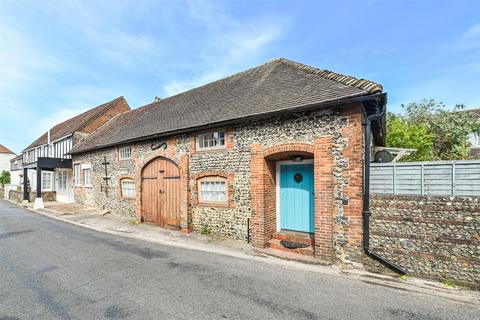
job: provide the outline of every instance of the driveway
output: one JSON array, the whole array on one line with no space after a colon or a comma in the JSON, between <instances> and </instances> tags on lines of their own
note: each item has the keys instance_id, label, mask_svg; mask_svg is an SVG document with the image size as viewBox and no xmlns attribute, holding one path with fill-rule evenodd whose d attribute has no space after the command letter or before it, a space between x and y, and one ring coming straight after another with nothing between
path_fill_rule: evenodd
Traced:
<instances>
[{"instance_id":1,"label":"driveway","mask_svg":"<svg viewBox=\"0 0 480 320\"><path fill-rule=\"evenodd\" d=\"M479 319L479 305L464 303L436 296L432 296L371 284L344 276L322 274L211 253L159 245L119 236L101 233L45 217L0 200L0 319L263 319L419 319L423 320L460 319Z\"/></svg>"}]
</instances>

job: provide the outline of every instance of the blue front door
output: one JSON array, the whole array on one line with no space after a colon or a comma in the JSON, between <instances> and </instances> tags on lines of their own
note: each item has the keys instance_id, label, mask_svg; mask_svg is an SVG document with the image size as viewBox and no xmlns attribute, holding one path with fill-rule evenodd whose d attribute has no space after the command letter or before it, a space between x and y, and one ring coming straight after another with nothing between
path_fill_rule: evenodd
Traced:
<instances>
[{"instance_id":1,"label":"blue front door","mask_svg":"<svg viewBox=\"0 0 480 320\"><path fill-rule=\"evenodd\" d=\"M283 230L289 230L314 233L314 200L313 195L314 191L313 168L313 164L280 164L280 228Z\"/></svg>"}]
</instances>

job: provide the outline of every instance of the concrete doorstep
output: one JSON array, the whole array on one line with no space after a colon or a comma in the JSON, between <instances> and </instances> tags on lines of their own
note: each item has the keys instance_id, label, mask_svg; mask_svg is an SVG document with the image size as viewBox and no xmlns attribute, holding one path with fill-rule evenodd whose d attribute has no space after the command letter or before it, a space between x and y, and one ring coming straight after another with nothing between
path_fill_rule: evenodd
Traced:
<instances>
[{"instance_id":1,"label":"concrete doorstep","mask_svg":"<svg viewBox=\"0 0 480 320\"><path fill-rule=\"evenodd\" d=\"M287 268L319 273L329 275L347 276L371 285L377 285L415 293L437 296L456 301L480 305L480 292L463 288L449 288L438 282L411 277L399 277L373 273L366 271L361 264L356 264L347 266L325 265L290 260L287 256L282 259L277 256L273 256L266 250L257 250L244 241L240 241L220 238L194 233L186 234L136 222L134 217L125 217L89 208L81 208L74 205L68 205L49 202L45 202L45 208L34 210L31 205L27 206L10 201L29 210L51 218L100 232L142 240L157 244L213 253L249 260L281 266Z\"/></svg>"}]
</instances>

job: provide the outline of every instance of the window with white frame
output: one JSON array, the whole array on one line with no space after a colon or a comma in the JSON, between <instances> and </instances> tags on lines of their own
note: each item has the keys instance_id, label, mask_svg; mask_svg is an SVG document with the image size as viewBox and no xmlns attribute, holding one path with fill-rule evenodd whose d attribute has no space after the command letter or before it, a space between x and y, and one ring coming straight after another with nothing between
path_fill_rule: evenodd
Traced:
<instances>
[{"instance_id":1,"label":"window with white frame","mask_svg":"<svg viewBox=\"0 0 480 320\"><path fill-rule=\"evenodd\" d=\"M83 169L84 181L84 185L86 186L90 186L92 185L91 180L91 169L89 168L87 169Z\"/></svg>"},{"instance_id":2,"label":"window with white frame","mask_svg":"<svg viewBox=\"0 0 480 320\"><path fill-rule=\"evenodd\" d=\"M123 198L135 198L135 184L134 180L130 179L122 179L121 182L121 194Z\"/></svg>"},{"instance_id":3,"label":"window with white frame","mask_svg":"<svg viewBox=\"0 0 480 320\"><path fill-rule=\"evenodd\" d=\"M52 189L52 181L53 173L51 172L46 171L42 171L42 176L41 174L42 179L41 182L41 186L42 190L47 191L51 191Z\"/></svg>"},{"instance_id":4,"label":"window with white frame","mask_svg":"<svg viewBox=\"0 0 480 320\"><path fill-rule=\"evenodd\" d=\"M204 133L198 135L197 138L197 148L200 149L207 149L224 148L225 146L225 131L216 131L212 132Z\"/></svg>"},{"instance_id":5,"label":"window with white frame","mask_svg":"<svg viewBox=\"0 0 480 320\"><path fill-rule=\"evenodd\" d=\"M469 140L468 138L471 147L480 147L480 138L478 134L476 133L470 133L469 136Z\"/></svg>"},{"instance_id":6,"label":"window with white frame","mask_svg":"<svg viewBox=\"0 0 480 320\"><path fill-rule=\"evenodd\" d=\"M76 186L80 186L82 185L81 176L81 165L79 164L74 164L74 170L75 184Z\"/></svg>"},{"instance_id":7,"label":"window with white frame","mask_svg":"<svg viewBox=\"0 0 480 320\"><path fill-rule=\"evenodd\" d=\"M124 147L120 147L119 150L119 160L126 160L131 159L131 148L130 146L126 146Z\"/></svg>"},{"instance_id":8,"label":"window with white frame","mask_svg":"<svg viewBox=\"0 0 480 320\"><path fill-rule=\"evenodd\" d=\"M227 203L227 179L220 177L205 177L207 178L202 178L198 180L199 200L200 203Z\"/></svg>"}]
</instances>

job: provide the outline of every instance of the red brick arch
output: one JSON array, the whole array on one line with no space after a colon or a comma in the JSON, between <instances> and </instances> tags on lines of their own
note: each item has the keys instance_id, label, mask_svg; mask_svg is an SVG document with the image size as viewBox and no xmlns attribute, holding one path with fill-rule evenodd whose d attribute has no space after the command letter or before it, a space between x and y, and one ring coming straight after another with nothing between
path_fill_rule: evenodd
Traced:
<instances>
[{"instance_id":1,"label":"red brick arch","mask_svg":"<svg viewBox=\"0 0 480 320\"><path fill-rule=\"evenodd\" d=\"M311 144L305 143L286 143L288 144L277 145L263 150L263 157L267 158L273 155L281 153L288 153L292 152L299 153L307 153L313 155L315 151L315 146Z\"/></svg>"}]
</instances>

